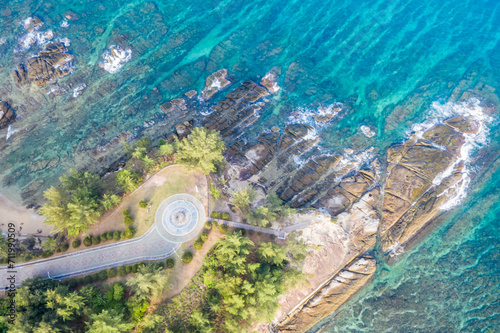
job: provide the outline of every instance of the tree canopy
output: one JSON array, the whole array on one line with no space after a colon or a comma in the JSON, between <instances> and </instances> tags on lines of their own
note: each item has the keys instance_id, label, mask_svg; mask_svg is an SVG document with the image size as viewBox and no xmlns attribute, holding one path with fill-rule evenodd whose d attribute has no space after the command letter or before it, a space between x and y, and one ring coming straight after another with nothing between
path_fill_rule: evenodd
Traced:
<instances>
[{"instance_id":1,"label":"tree canopy","mask_svg":"<svg viewBox=\"0 0 500 333\"><path fill-rule=\"evenodd\" d=\"M222 154L225 150L225 144L220 138L219 132L214 130L209 130L203 127L196 127L188 137L176 142L177 148L175 159L177 163L200 169L205 174L209 174L216 171L218 166L224 161Z\"/></svg>"},{"instance_id":2,"label":"tree canopy","mask_svg":"<svg viewBox=\"0 0 500 333\"><path fill-rule=\"evenodd\" d=\"M45 217L45 223L53 226L56 231L67 231L69 236L77 236L80 232L88 230L91 225L96 223L99 216L105 209L100 199L103 191L100 186L100 178L97 174L88 172L71 169L69 175L60 176L61 185L57 187L51 187L43 194L48 201L40 211ZM108 203L105 207L109 207Z\"/></svg>"}]
</instances>

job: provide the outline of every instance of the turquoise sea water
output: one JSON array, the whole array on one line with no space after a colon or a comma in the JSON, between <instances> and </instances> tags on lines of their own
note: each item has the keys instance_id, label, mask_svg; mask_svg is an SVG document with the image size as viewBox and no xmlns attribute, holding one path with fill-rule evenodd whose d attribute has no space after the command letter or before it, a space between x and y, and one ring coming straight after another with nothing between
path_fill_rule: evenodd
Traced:
<instances>
[{"instance_id":1,"label":"turquoise sea water","mask_svg":"<svg viewBox=\"0 0 500 333\"><path fill-rule=\"evenodd\" d=\"M415 0L327 1L271 0L244 1L240 0L118 1L60 1L0 0L0 37L6 40L0 47L0 97L15 106L23 106L7 140L7 129L0 130L0 186L23 195L24 203L34 203L42 191L55 183L60 175L71 167L101 170L117 157L91 158L88 153L98 145L104 145L121 132L159 137L171 131L171 126L180 119L166 119L158 106L192 89L202 90L206 76L221 68L226 68L235 84L247 79L257 80L275 65L281 72L279 83L282 89L248 134L254 135L264 128L285 124L290 114L303 108L307 111L336 101L352 103L352 109L339 121L321 129L323 150L341 152L343 148L363 150L375 145L382 155L386 145L402 140L413 123L424 121L432 113L429 109L431 102L444 102L476 87L496 102L500 73L500 2L495 0L419 1ZM459 331L462 324L465 330L480 331L498 321L498 245L498 221L494 215L500 197L497 191L499 143L498 122L493 122L490 134L490 143L475 165L477 176L465 204L448 213L429 238L396 263L379 272L373 284L327 320L331 331ZM21 52L16 50L25 31L20 22L34 14L44 21L43 31L52 29L56 37L70 39L69 53L75 56L75 71L58 82L68 92L59 96L48 93L50 88L16 87L11 75L13 69L41 49L39 44ZM132 49L132 58L118 73L108 73L97 66L110 44ZM368 125L378 133L369 140L360 131L360 125ZM83 82L88 86L81 96L74 98L72 89ZM69 27L60 26L69 10L79 19L68 21ZM145 128L144 123L155 119L156 126ZM187 118L201 111L191 110Z\"/></svg>"}]
</instances>

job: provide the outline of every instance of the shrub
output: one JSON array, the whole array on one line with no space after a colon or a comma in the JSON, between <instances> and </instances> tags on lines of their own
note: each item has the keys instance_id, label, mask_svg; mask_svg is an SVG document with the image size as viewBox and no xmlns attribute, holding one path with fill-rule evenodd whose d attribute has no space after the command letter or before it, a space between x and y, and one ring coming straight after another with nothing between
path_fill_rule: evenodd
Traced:
<instances>
[{"instance_id":1,"label":"shrub","mask_svg":"<svg viewBox=\"0 0 500 333\"><path fill-rule=\"evenodd\" d=\"M161 146L167 143L168 142L164 139L160 138L158 141L158 146Z\"/></svg>"},{"instance_id":2,"label":"shrub","mask_svg":"<svg viewBox=\"0 0 500 333\"><path fill-rule=\"evenodd\" d=\"M270 239L273 240L277 237L273 234L270 234Z\"/></svg>"},{"instance_id":3,"label":"shrub","mask_svg":"<svg viewBox=\"0 0 500 333\"><path fill-rule=\"evenodd\" d=\"M220 225L220 230L222 233L226 233L227 232L229 227L227 226L229 225L223 224Z\"/></svg>"},{"instance_id":4,"label":"shrub","mask_svg":"<svg viewBox=\"0 0 500 333\"><path fill-rule=\"evenodd\" d=\"M124 219L124 223L126 226L130 226L133 222L133 218L131 216L127 215L127 217L126 215Z\"/></svg>"},{"instance_id":5,"label":"shrub","mask_svg":"<svg viewBox=\"0 0 500 333\"><path fill-rule=\"evenodd\" d=\"M210 215L210 217L216 219L220 219L222 217L222 213L216 211L212 211Z\"/></svg>"},{"instance_id":6,"label":"shrub","mask_svg":"<svg viewBox=\"0 0 500 333\"><path fill-rule=\"evenodd\" d=\"M201 241L205 242L206 240L207 242L208 237L208 233L204 231L200 234L200 237Z\"/></svg>"},{"instance_id":7,"label":"shrub","mask_svg":"<svg viewBox=\"0 0 500 333\"><path fill-rule=\"evenodd\" d=\"M119 241L121 238L121 232L117 231L116 230L113 234L113 238L115 241Z\"/></svg>"},{"instance_id":8,"label":"shrub","mask_svg":"<svg viewBox=\"0 0 500 333\"><path fill-rule=\"evenodd\" d=\"M129 210L127 209L123 210L122 212L124 216L128 216L129 214Z\"/></svg>"},{"instance_id":9,"label":"shrub","mask_svg":"<svg viewBox=\"0 0 500 333\"><path fill-rule=\"evenodd\" d=\"M106 242L108 240L107 237L107 233L103 233L105 234L101 234L99 237L101 242Z\"/></svg>"},{"instance_id":10,"label":"shrub","mask_svg":"<svg viewBox=\"0 0 500 333\"><path fill-rule=\"evenodd\" d=\"M212 222L210 221L206 221L204 225L204 228L208 230L210 230L212 225Z\"/></svg>"},{"instance_id":11,"label":"shrub","mask_svg":"<svg viewBox=\"0 0 500 333\"><path fill-rule=\"evenodd\" d=\"M87 245L87 247L92 245L92 238L89 236L88 236L84 239L83 243L86 247Z\"/></svg>"},{"instance_id":12,"label":"shrub","mask_svg":"<svg viewBox=\"0 0 500 333\"><path fill-rule=\"evenodd\" d=\"M235 230L239 232L240 232L242 236L244 236L246 232L246 230L242 228L238 228L238 229Z\"/></svg>"},{"instance_id":13,"label":"shrub","mask_svg":"<svg viewBox=\"0 0 500 333\"><path fill-rule=\"evenodd\" d=\"M97 245L100 244L100 237L93 237L92 236L91 241L93 245Z\"/></svg>"},{"instance_id":14,"label":"shrub","mask_svg":"<svg viewBox=\"0 0 500 333\"><path fill-rule=\"evenodd\" d=\"M158 262L157 265L158 268L164 269L164 263L162 262Z\"/></svg>"},{"instance_id":15,"label":"shrub","mask_svg":"<svg viewBox=\"0 0 500 333\"><path fill-rule=\"evenodd\" d=\"M222 219L225 220L230 220L231 218L230 214L226 212L223 212L221 216Z\"/></svg>"},{"instance_id":16,"label":"shrub","mask_svg":"<svg viewBox=\"0 0 500 333\"><path fill-rule=\"evenodd\" d=\"M72 242L72 246L73 248L77 248L81 245L81 241L78 239L77 239Z\"/></svg>"},{"instance_id":17,"label":"shrub","mask_svg":"<svg viewBox=\"0 0 500 333\"><path fill-rule=\"evenodd\" d=\"M97 273L97 277L99 281L104 281L108 278L107 273L107 271L105 270L103 270Z\"/></svg>"},{"instance_id":18,"label":"shrub","mask_svg":"<svg viewBox=\"0 0 500 333\"><path fill-rule=\"evenodd\" d=\"M88 275L86 276L82 279L81 280L83 284L87 285L92 283L93 281L94 283L92 275Z\"/></svg>"},{"instance_id":19,"label":"shrub","mask_svg":"<svg viewBox=\"0 0 500 333\"><path fill-rule=\"evenodd\" d=\"M138 204L140 208L147 208L148 205L147 202L143 201L140 201Z\"/></svg>"},{"instance_id":20,"label":"shrub","mask_svg":"<svg viewBox=\"0 0 500 333\"><path fill-rule=\"evenodd\" d=\"M113 234L115 233L111 232L108 232L106 235L107 240L112 240L113 238Z\"/></svg>"},{"instance_id":21,"label":"shrub","mask_svg":"<svg viewBox=\"0 0 500 333\"><path fill-rule=\"evenodd\" d=\"M166 260L166 267L169 268L173 268L175 264L175 260L171 258L170 258Z\"/></svg>"},{"instance_id":22,"label":"shrub","mask_svg":"<svg viewBox=\"0 0 500 333\"><path fill-rule=\"evenodd\" d=\"M193 254L190 252L189 251L185 252L182 256L182 262L186 264L190 263L193 259Z\"/></svg>"},{"instance_id":23,"label":"shrub","mask_svg":"<svg viewBox=\"0 0 500 333\"><path fill-rule=\"evenodd\" d=\"M137 273L139 265L137 264L139 263L135 263L132 267L132 271L133 273Z\"/></svg>"},{"instance_id":24,"label":"shrub","mask_svg":"<svg viewBox=\"0 0 500 333\"><path fill-rule=\"evenodd\" d=\"M219 225L217 221L212 221L211 226L213 230L217 230L219 229Z\"/></svg>"},{"instance_id":25,"label":"shrub","mask_svg":"<svg viewBox=\"0 0 500 333\"><path fill-rule=\"evenodd\" d=\"M75 278L71 278L67 280L66 279L65 284L71 289L75 288L77 284L77 280Z\"/></svg>"},{"instance_id":26,"label":"shrub","mask_svg":"<svg viewBox=\"0 0 500 333\"><path fill-rule=\"evenodd\" d=\"M121 277L122 277L126 276L127 272L126 271L126 267L124 266L120 266L117 271L117 274Z\"/></svg>"},{"instance_id":27,"label":"shrub","mask_svg":"<svg viewBox=\"0 0 500 333\"><path fill-rule=\"evenodd\" d=\"M117 276L117 272L116 268L111 268L107 270L107 276L108 278L112 278Z\"/></svg>"},{"instance_id":28,"label":"shrub","mask_svg":"<svg viewBox=\"0 0 500 333\"><path fill-rule=\"evenodd\" d=\"M195 244L193 245L196 250L201 250L203 246L203 243L205 243L201 240L197 240L193 243Z\"/></svg>"},{"instance_id":29,"label":"shrub","mask_svg":"<svg viewBox=\"0 0 500 333\"><path fill-rule=\"evenodd\" d=\"M57 253L60 253L62 251L60 247L59 246L56 250Z\"/></svg>"},{"instance_id":30,"label":"shrub","mask_svg":"<svg viewBox=\"0 0 500 333\"><path fill-rule=\"evenodd\" d=\"M124 237L129 239L133 237L134 237L134 236L136 232L136 230L132 227L127 227L124 232Z\"/></svg>"},{"instance_id":31,"label":"shrub","mask_svg":"<svg viewBox=\"0 0 500 333\"><path fill-rule=\"evenodd\" d=\"M63 243L60 248L63 252L68 250L69 248L69 247L68 243Z\"/></svg>"},{"instance_id":32,"label":"shrub","mask_svg":"<svg viewBox=\"0 0 500 333\"><path fill-rule=\"evenodd\" d=\"M32 259L32 256L29 254L28 254L24 257L25 261L28 261Z\"/></svg>"},{"instance_id":33,"label":"shrub","mask_svg":"<svg viewBox=\"0 0 500 333\"><path fill-rule=\"evenodd\" d=\"M125 269L127 274L132 273L132 266L126 266Z\"/></svg>"}]
</instances>

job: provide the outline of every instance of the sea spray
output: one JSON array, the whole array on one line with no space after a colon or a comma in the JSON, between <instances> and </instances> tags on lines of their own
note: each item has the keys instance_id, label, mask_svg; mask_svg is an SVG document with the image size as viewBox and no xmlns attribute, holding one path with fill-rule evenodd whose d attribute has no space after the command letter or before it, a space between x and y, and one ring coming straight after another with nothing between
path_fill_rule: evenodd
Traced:
<instances>
[{"instance_id":1,"label":"sea spray","mask_svg":"<svg viewBox=\"0 0 500 333\"><path fill-rule=\"evenodd\" d=\"M489 125L493 120L492 116L487 115L478 98L472 98L464 102L442 104L435 102L432 104L430 118L423 123L412 126L412 133L419 138L422 138L423 133L445 119L455 116L459 116L470 117L478 126L476 133L463 133L465 141L460 148L459 153L447 169L437 175L432 182L434 187L439 186L443 180L452 175L457 167L462 164L461 177L455 184L437 196L439 197L444 195L449 199L438 208L444 210L448 210L460 204L467 195L467 188L470 183L472 170L471 166L473 162L472 154L476 149L488 144ZM436 147L442 149L442 147Z\"/></svg>"}]
</instances>

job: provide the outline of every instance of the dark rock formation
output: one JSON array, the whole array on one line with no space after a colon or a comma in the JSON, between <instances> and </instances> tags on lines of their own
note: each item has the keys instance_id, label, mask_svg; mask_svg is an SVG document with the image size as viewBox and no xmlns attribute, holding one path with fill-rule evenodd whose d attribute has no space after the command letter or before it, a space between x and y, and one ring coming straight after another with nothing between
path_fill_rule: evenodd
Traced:
<instances>
[{"instance_id":1,"label":"dark rock formation","mask_svg":"<svg viewBox=\"0 0 500 333\"><path fill-rule=\"evenodd\" d=\"M0 129L6 127L10 124L15 121L16 116L14 111L7 102L1 101L0 102Z\"/></svg>"},{"instance_id":2,"label":"dark rock formation","mask_svg":"<svg viewBox=\"0 0 500 333\"><path fill-rule=\"evenodd\" d=\"M205 87L202 92L202 99L206 100L210 99L214 94L231 84L231 83L227 78L227 69L222 69L212 74L206 79L206 83Z\"/></svg>"},{"instance_id":3,"label":"dark rock formation","mask_svg":"<svg viewBox=\"0 0 500 333\"><path fill-rule=\"evenodd\" d=\"M70 74L74 70L71 66L74 58L73 55L66 53L67 51L66 47L60 42L53 42L45 45L44 50L40 51L37 56L30 59L24 64L20 64L17 70L13 70L13 76L17 83L32 82L36 83L39 86L54 82L58 79Z\"/></svg>"}]
</instances>

